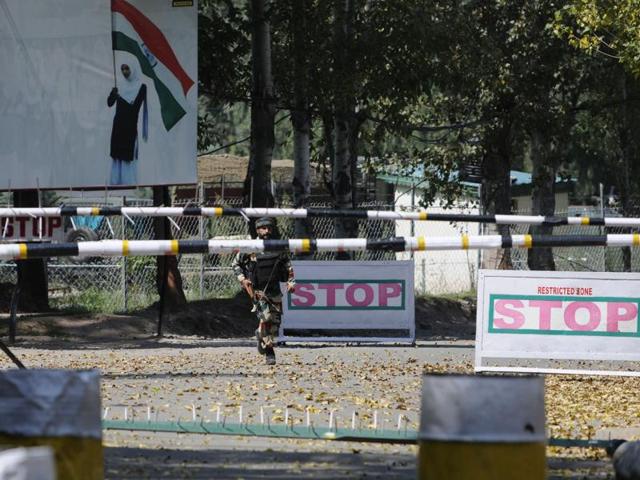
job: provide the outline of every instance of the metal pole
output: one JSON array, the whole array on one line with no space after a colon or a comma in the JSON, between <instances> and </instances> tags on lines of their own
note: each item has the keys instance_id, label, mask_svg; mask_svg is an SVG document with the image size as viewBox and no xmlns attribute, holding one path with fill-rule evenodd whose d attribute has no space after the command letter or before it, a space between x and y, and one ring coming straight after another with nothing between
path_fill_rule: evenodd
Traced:
<instances>
[{"instance_id":1,"label":"metal pole","mask_svg":"<svg viewBox=\"0 0 640 480\"><path fill-rule=\"evenodd\" d=\"M484 214L484 210L482 202L482 186L480 183L478 186L478 212L481 216ZM476 251L477 258L476 279L476 288L477 286L477 281L480 269L482 268L482 251ZM478 234L483 236L484 232L484 225L480 223L478 226Z\"/></svg>"},{"instance_id":2,"label":"metal pole","mask_svg":"<svg viewBox=\"0 0 640 480\"><path fill-rule=\"evenodd\" d=\"M415 212L415 180L412 180L411 193L411 210ZM411 221L413 222L410 222L410 235L411 237L415 236L415 222ZM414 252L410 252L410 258L413 259L414 257Z\"/></svg>"},{"instance_id":3,"label":"metal pole","mask_svg":"<svg viewBox=\"0 0 640 480\"><path fill-rule=\"evenodd\" d=\"M22 369L26 369L26 367L22 363L5 344L0 340L0 350L2 350L14 363L18 368Z\"/></svg>"},{"instance_id":4,"label":"metal pole","mask_svg":"<svg viewBox=\"0 0 640 480\"><path fill-rule=\"evenodd\" d=\"M199 298L202 300L204 297L204 279L205 263L204 255L200 255L200 261L199 284ZM205 205L204 196L204 183L200 182L198 186L198 191L197 195L199 199L199 205ZM199 222L199 239L204 241L204 219L201 215L198 220Z\"/></svg>"},{"instance_id":5,"label":"metal pole","mask_svg":"<svg viewBox=\"0 0 640 480\"><path fill-rule=\"evenodd\" d=\"M9 330L9 344L14 345L16 340L17 322L17 314L20 291L20 287L17 283L12 295L10 307Z\"/></svg>"},{"instance_id":6,"label":"metal pole","mask_svg":"<svg viewBox=\"0 0 640 480\"><path fill-rule=\"evenodd\" d=\"M165 311L165 301L166 291L168 280L168 266L167 257L163 256L160 263L161 263L163 267L162 278L162 282L160 291L159 308L158 315L157 336L162 338L163 318Z\"/></svg>"},{"instance_id":7,"label":"metal pole","mask_svg":"<svg viewBox=\"0 0 640 480\"><path fill-rule=\"evenodd\" d=\"M605 215L604 200L604 187L603 183L599 183L600 205L601 215L604 220ZM602 272L606 271L606 248L602 248ZM605 233L605 228L606 227L602 226L599 228L599 232L601 235Z\"/></svg>"},{"instance_id":8,"label":"metal pole","mask_svg":"<svg viewBox=\"0 0 640 480\"><path fill-rule=\"evenodd\" d=\"M121 286L123 297L123 311L126 312L128 311L128 301L127 280L127 276L126 272L127 268L127 257L123 255L122 259L121 274ZM124 239L126 239L126 225L125 218L124 215L121 219L122 237ZM123 206L126 206L126 197L122 197L122 202Z\"/></svg>"}]
</instances>

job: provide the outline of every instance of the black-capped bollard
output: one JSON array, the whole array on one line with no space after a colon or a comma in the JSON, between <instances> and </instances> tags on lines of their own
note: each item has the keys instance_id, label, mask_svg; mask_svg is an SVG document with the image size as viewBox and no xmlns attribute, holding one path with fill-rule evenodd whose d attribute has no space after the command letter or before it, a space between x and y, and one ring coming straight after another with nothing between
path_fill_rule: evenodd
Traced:
<instances>
[{"instance_id":1,"label":"black-capped bollard","mask_svg":"<svg viewBox=\"0 0 640 480\"><path fill-rule=\"evenodd\" d=\"M42 369L16 370L0 371L0 445L7 447L22 447L43 446L50 447L54 453L57 479L80 480L98 480L104 478L100 394L100 377L98 371L48 370Z\"/></svg>"},{"instance_id":2,"label":"black-capped bollard","mask_svg":"<svg viewBox=\"0 0 640 480\"><path fill-rule=\"evenodd\" d=\"M419 478L423 480L542 480L546 478L546 445L543 378L537 377L446 375L426 375L423 382L421 420L419 435Z\"/></svg>"}]
</instances>

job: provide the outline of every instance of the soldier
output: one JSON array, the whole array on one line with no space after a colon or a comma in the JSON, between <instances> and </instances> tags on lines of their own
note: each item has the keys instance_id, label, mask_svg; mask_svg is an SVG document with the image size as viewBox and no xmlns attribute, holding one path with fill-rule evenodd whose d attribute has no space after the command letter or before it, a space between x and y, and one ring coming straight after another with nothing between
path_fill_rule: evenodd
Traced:
<instances>
[{"instance_id":1,"label":"soldier","mask_svg":"<svg viewBox=\"0 0 640 480\"><path fill-rule=\"evenodd\" d=\"M292 292L295 287L293 271L288 253L284 252L261 252L256 254L238 253L234 259L232 266L233 270L242 286L252 299L254 306L252 311L256 311L260 323L256 333L258 345L258 351L266 356L266 363L273 366L276 362L274 347L274 337L277 336L281 320L282 304L282 293L280 289L280 282L287 282L287 291ZM258 238L265 240L274 238L275 222L272 218L264 217L256 220L255 227Z\"/></svg>"}]
</instances>

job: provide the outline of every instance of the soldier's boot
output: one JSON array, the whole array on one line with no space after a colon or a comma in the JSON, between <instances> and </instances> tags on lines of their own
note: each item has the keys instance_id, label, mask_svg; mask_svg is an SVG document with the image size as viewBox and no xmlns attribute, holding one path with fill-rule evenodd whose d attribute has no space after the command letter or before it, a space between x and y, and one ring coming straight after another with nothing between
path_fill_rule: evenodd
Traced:
<instances>
[{"instance_id":1,"label":"soldier's boot","mask_svg":"<svg viewBox=\"0 0 640 480\"><path fill-rule=\"evenodd\" d=\"M275 352L273 346L267 346L265 350L266 364L269 365L275 365L276 363L276 357Z\"/></svg>"},{"instance_id":2,"label":"soldier's boot","mask_svg":"<svg viewBox=\"0 0 640 480\"><path fill-rule=\"evenodd\" d=\"M267 325L268 339L265 350L266 360L267 365L276 365L276 359L275 352L273 347L275 342L275 338L277 337L279 329L279 323L272 321Z\"/></svg>"},{"instance_id":3,"label":"soldier's boot","mask_svg":"<svg viewBox=\"0 0 640 480\"><path fill-rule=\"evenodd\" d=\"M268 322L261 322L255 332L256 336L258 352L263 356L266 352L267 345L271 345L269 333L269 327Z\"/></svg>"},{"instance_id":4,"label":"soldier's boot","mask_svg":"<svg viewBox=\"0 0 640 480\"><path fill-rule=\"evenodd\" d=\"M263 355L265 353L263 341L260 329L259 327L255 332L257 344L257 347L259 354Z\"/></svg>"}]
</instances>

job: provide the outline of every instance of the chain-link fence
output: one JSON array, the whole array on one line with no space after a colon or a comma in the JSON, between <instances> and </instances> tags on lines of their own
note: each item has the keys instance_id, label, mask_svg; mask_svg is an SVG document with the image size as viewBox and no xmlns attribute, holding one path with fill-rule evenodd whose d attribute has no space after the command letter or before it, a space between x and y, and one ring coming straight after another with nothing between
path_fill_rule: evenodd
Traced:
<instances>
[{"instance_id":1,"label":"chain-link fence","mask_svg":"<svg viewBox=\"0 0 640 480\"><path fill-rule=\"evenodd\" d=\"M53 308L110 312L124 312L148 307L159 299L156 277L156 259L152 257L76 258L61 257L47 259L48 280L50 295L50 304ZM184 292L188 300L232 297L241 290L231 267L233 255L178 255L178 264ZM148 217L73 217L69 222L69 230L91 230L95 239L114 239L143 240L155 239L155 223L164 220ZM193 217L178 217L171 220L171 231L174 239L249 238L247 224L242 216L213 218ZM358 235L362 237L389 237L394 235L394 222L358 220ZM311 220L314 236L318 238L331 238L334 234L333 218L317 218ZM15 262L0 262L0 283L16 285L17 280L17 268ZM73 205L151 205L151 200L124 201L120 198L110 198L106 201L76 201ZM354 254L354 260L378 260L395 258L392 252L367 252ZM279 218L278 228L283 238L294 238L294 219ZM216 205L238 207L242 205L242 198L217 198ZM304 259L328 260L332 258L332 252L320 252ZM175 201L174 206L186 206L200 203L198 198ZM358 207L373 209L384 209L385 205L369 202ZM323 203L314 203L312 207L328 207Z\"/></svg>"},{"instance_id":2,"label":"chain-link fence","mask_svg":"<svg viewBox=\"0 0 640 480\"><path fill-rule=\"evenodd\" d=\"M509 262L504 262L505 251L501 249L477 251L462 250L449 252L423 252L416 261L416 272L415 285L418 292L428 294L441 294L460 293L475 290L478 269L510 268L516 270L529 270L527 259L530 252L526 249L509 249ZM640 271L640 255L637 249L590 246L579 247L560 247L551 249L556 271L586 271L603 272ZM489 224L482 225L462 222L449 224L441 222L428 227L429 235L490 234L498 234L497 226ZM631 233L632 229L597 226L567 225L553 228L553 235L595 235ZM603 211L594 207L576 207L569 210L556 212L556 216L579 216L602 217ZM530 233L530 225L509 225L509 234L515 235ZM609 217L620 216L618 212L608 208L604 215ZM530 211L520 211L513 214L530 215Z\"/></svg>"},{"instance_id":3,"label":"chain-link fence","mask_svg":"<svg viewBox=\"0 0 640 480\"><path fill-rule=\"evenodd\" d=\"M640 256L638 250L627 247L561 247L552 249L556 271L584 271L605 272L640 271ZM624 227L585 226L576 225L556 226L553 231L554 235L588 235L627 234L636 230ZM558 216L578 216L599 217L603 216L602 210L592 207L585 207L578 209L572 209L566 212L557 212ZM527 269L527 250L521 249L514 249L510 252L514 269L523 270ZM528 233L528 227L524 225L511 226L511 234L523 234ZM604 213L607 217L617 217L621 216L615 209L607 209ZM529 212L522 212L522 214L529 214ZM625 255L627 259L625 266Z\"/></svg>"},{"instance_id":4,"label":"chain-link fence","mask_svg":"<svg viewBox=\"0 0 640 480\"><path fill-rule=\"evenodd\" d=\"M147 307L158 300L156 277L156 259L151 257L78 259L72 258L50 258L47 262L50 302L53 308L109 312L129 311ZM478 268L497 268L503 251L460 251L446 252L421 252L414 255L389 252L357 252L355 260L373 260L413 258L415 263L415 289L420 294L454 294L475 290ZM232 255L180 255L177 260L187 300L231 297L239 293L239 285L231 270ZM632 249L592 247L553 248L556 270L603 271L624 271L626 262L633 272L640 270L640 255ZM358 220L359 237L379 238L413 234L431 236L457 235L467 233L472 235L495 233L495 226L470 223L422 222L411 227L409 221L398 222ZM96 239L122 238L135 240L154 239L156 219L145 217L76 217L69 221L68 230L79 229L91 230ZM245 218L233 216L215 218L179 217L172 220L172 235L177 239L248 238ZM596 226L563 226L554 228L554 234L583 234L628 233L629 229L615 229ZM313 218L311 222L315 238L330 238L334 236L334 221L330 218ZM151 205L151 200L127 200L111 197L102 201L74 201L75 205L119 204L136 205ZM15 262L1 262L0 267L0 283L16 285L17 277ZM511 249L511 261L513 269L527 269L527 250ZM294 238L294 219L280 218L277 224L283 238ZM238 197L222 198L218 196L215 204L240 207L243 201ZM369 202L358 207L381 210L393 209L393 205ZM529 226L511 226L511 234L527 234ZM319 260L333 259L333 253L316 253L309 258ZM181 199L175 205L200 204L199 198ZM314 203L309 207L327 207L327 203ZM580 211L586 215L597 216L600 212ZM562 215L575 212L557 212ZM611 210L607 215L615 216Z\"/></svg>"},{"instance_id":5,"label":"chain-link fence","mask_svg":"<svg viewBox=\"0 0 640 480\"><path fill-rule=\"evenodd\" d=\"M477 273L479 269L511 268L517 270L528 270L528 249L509 249L509 262L504 262L505 251L501 249L480 251L472 250L438 251L415 252L414 254L402 253L397 255L399 259L413 258L415 263L415 289L418 294L458 294L476 290ZM561 247L552 249L555 267L559 271L640 271L640 253L637 249L604 247ZM396 229L398 235L424 235L427 239L431 236L445 236L497 234L497 225L492 225L463 222L420 222L411 227L409 222L397 222ZM632 233L632 229L597 226L568 225L554 227L553 235L594 235ZM603 211L593 207L580 207L556 212L557 216L579 216L602 217ZM508 232L513 235L529 233L529 225L511 225ZM447 210L447 212L466 213L471 214L479 212L473 209ZM604 214L609 217L620 216L616 210L608 209ZM430 208L428 211L441 213L446 211L440 208ZM513 213L530 216L530 211L521 211Z\"/></svg>"}]
</instances>

